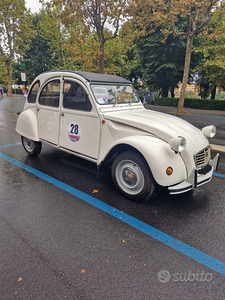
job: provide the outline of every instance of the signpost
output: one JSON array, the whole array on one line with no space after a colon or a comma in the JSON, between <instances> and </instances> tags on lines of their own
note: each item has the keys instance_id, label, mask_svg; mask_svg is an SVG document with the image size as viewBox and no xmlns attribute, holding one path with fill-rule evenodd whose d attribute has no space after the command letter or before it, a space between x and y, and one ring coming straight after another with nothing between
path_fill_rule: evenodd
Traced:
<instances>
[{"instance_id":1,"label":"signpost","mask_svg":"<svg viewBox=\"0 0 225 300\"><path fill-rule=\"evenodd\" d=\"M26 82L26 74L25 73L21 73L21 81Z\"/></svg>"},{"instance_id":2,"label":"signpost","mask_svg":"<svg viewBox=\"0 0 225 300\"><path fill-rule=\"evenodd\" d=\"M14 91L16 95L15 81L16 79L16 74L14 73L12 73L12 79L14 83Z\"/></svg>"}]
</instances>

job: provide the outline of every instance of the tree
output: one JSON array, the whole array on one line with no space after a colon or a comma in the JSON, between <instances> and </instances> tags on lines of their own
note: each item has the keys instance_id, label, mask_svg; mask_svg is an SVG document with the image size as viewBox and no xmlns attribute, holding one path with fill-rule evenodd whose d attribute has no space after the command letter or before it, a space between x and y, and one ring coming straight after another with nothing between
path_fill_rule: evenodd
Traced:
<instances>
[{"instance_id":1,"label":"tree","mask_svg":"<svg viewBox=\"0 0 225 300\"><path fill-rule=\"evenodd\" d=\"M25 8L25 0L0 0L0 50L1 60L5 62L7 67L8 85L8 96L12 96L11 79L11 65L13 60L15 59L16 55L23 55L25 50L29 47L30 37L31 37L30 22L31 20L29 12Z\"/></svg>"},{"instance_id":2,"label":"tree","mask_svg":"<svg viewBox=\"0 0 225 300\"><path fill-rule=\"evenodd\" d=\"M215 99L216 89L219 86L225 88L225 67L224 63L225 59L225 50L224 46L225 42L225 9L221 5L221 9L215 11L212 17L208 27L207 35L202 37L200 46L196 50L203 54L203 59L200 65L195 70L203 74L200 79L200 86L207 82L210 88L211 94L211 99L213 100Z\"/></svg>"},{"instance_id":3,"label":"tree","mask_svg":"<svg viewBox=\"0 0 225 300\"><path fill-rule=\"evenodd\" d=\"M30 46L30 47L26 52L24 56L26 67L26 74L27 80L30 84L33 81L36 76L45 71L53 69L52 68L53 63L52 58L52 53L48 44L48 42L41 31L41 24L45 18L46 16L45 12L43 10L38 13L33 15L32 22L32 28L35 33L31 41ZM46 31L47 29L49 27L46 27Z\"/></svg>"},{"instance_id":4,"label":"tree","mask_svg":"<svg viewBox=\"0 0 225 300\"><path fill-rule=\"evenodd\" d=\"M185 43L178 38L174 38L173 33L169 33L166 39L162 43L163 37L162 28L159 27L153 32L148 33L147 30L145 35L138 39L136 43L136 53L142 69L142 77L149 87L154 90L161 90L162 96L164 97L168 97L168 91L171 91L172 96L174 96L174 89L182 78L182 74L183 62L185 54Z\"/></svg>"},{"instance_id":5,"label":"tree","mask_svg":"<svg viewBox=\"0 0 225 300\"><path fill-rule=\"evenodd\" d=\"M83 25L76 28L76 32L77 45L82 48L87 46L87 41L86 37L91 35L95 39L95 33L98 40L93 40L93 45L98 46L95 50L95 58L98 58L99 64L99 69L100 73L104 73L105 45L107 41L117 38L120 28L129 16L126 8L129 6L129 0L119 0L115 1L109 0L89 0L85 1L81 0L52 0L44 4L49 14L51 14L52 8L60 5L62 7L58 12L57 16L67 28L71 24L81 24Z\"/></svg>"},{"instance_id":6,"label":"tree","mask_svg":"<svg viewBox=\"0 0 225 300\"><path fill-rule=\"evenodd\" d=\"M26 67L27 79L31 82L39 74L45 71L55 69L72 69L73 65L72 58L67 49L66 51L66 45L71 38L67 31L59 26L60 22L57 18L50 18L46 13L43 8L39 13L34 14L32 28L35 34L32 38L30 48L26 52L24 56L26 63Z\"/></svg>"},{"instance_id":7,"label":"tree","mask_svg":"<svg viewBox=\"0 0 225 300\"><path fill-rule=\"evenodd\" d=\"M1 58L0 61L0 80L1 78L0 83L6 85L7 83L7 78L8 80L7 73L7 69L4 61L1 61Z\"/></svg>"},{"instance_id":8,"label":"tree","mask_svg":"<svg viewBox=\"0 0 225 300\"><path fill-rule=\"evenodd\" d=\"M148 0L144 1L140 0L136 1L134 5L138 8L139 13L138 14L137 23L142 26L146 26L148 24L154 30L157 26L162 26L166 35L172 28L175 37L186 38L186 49L182 85L181 92L177 108L178 112L182 112L183 110L186 88L190 67L192 47L193 45L193 38L203 30L209 22L212 14L212 10L217 3L222 2L219 0L207 0L203 1L199 0L193 0L189 1L185 0L158 0L154 1ZM180 21L182 18L182 24L180 27Z\"/></svg>"}]
</instances>

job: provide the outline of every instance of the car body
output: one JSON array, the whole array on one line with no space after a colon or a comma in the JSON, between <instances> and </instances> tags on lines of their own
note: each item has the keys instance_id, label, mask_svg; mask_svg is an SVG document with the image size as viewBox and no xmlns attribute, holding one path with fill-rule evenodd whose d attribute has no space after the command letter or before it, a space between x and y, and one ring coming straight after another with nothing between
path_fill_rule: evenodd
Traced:
<instances>
[{"instance_id":1,"label":"car body","mask_svg":"<svg viewBox=\"0 0 225 300\"><path fill-rule=\"evenodd\" d=\"M208 137L213 137L216 131L214 126L208 126L200 130L178 117L145 109L128 80L116 76L85 72L60 70L45 72L39 75L32 83L27 96L23 111L19 116L17 121L16 130L21 136L23 145L27 153L34 156L40 154L42 142L45 142L67 152L98 164L98 174L103 164L111 166L112 180L118 189L128 198L134 200L148 200L153 193L156 185L168 188L170 194L179 194L193 189L211 180L213 171L217 169L219 158L218 153L212 161Z\"/></svg>"}]
</instances>

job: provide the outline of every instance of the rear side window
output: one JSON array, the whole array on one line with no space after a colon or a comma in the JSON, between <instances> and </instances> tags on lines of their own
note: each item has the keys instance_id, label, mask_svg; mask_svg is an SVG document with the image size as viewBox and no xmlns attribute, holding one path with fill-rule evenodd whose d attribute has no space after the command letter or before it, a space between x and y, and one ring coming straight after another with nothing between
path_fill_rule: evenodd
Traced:
<instances>
[{"instance_id":1,"label":"rear side window","mask_svg":"<svg viewBox=\"0 0 225 300\"><path fill-rule=\"evenodd\" d=\"M53 80L47 83L42 90L39 99L39 104L41 105L53 107L59 107L60 91L60 80L58 79L54 80Z\"/></svg>"},{"instance_id":2,"label":"rear side window","mask_svg":"<svg viewBox=\"0 0 225 300\"><path fill-rule=\"evenodd\" d=\"M27 101L29 103L34 103L36 102L36 98L40 85L40 81L37 81L32 87L29 93Z\"/></svg>"}]
</instances>

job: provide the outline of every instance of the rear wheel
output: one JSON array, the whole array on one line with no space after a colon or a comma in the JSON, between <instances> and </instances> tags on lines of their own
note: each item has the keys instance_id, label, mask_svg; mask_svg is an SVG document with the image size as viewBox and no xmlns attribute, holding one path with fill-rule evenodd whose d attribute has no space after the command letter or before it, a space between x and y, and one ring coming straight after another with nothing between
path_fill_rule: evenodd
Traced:
<instances>
[{"instance_id":1,"label":"rear wheel","mask_svg":"<svg viewBox=\"0 0 225 300\"><path fill-rule=\"evenodd\" d=\"M32 156L36 156L41 152L42 144L41 142L36 142L27 138L26 138L22 136L21 137L22 143L25 150L28 154Z\"/></svg>"},{"instance_id":2,"label":"rear wheel","mask_svg":"<svg viewBox=\"0 0 225 300\"><path fill-rule=\"evenodd\" d=\"M148 166L144 159L140 154L131 151L127 151L118 155L115 159L112 166L112 178L115 185L121 192L124 196L132 200L138 201L143 200L147 201L153 193L155 188L155 182Z\"/></svg>"}]
</instances>

